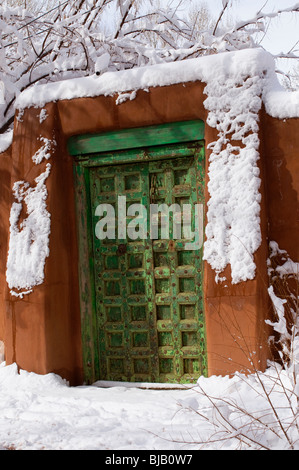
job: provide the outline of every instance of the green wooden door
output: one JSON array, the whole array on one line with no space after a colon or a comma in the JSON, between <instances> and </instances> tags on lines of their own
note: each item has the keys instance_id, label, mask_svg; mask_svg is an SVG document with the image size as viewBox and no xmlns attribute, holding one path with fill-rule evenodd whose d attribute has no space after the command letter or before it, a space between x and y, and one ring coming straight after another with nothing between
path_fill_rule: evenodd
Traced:
<instances>
[{"instance_id":1,"label":"green wooden door","mask_svg":"<svg viewBox=\"0 0 299 470\"><path fill-rule=\"evenodd\" d=\"M92 249L93 309L93 336L84 347L92 348L96 358L93 362L98 370L94 371L94 376L101 380L116 381L175 383L195 382L199 376L206 374L206 358L205 327L202 296L202 246L197 249L186 249L189 240L175 230L175 222L182 222L182 206L188 204L192 207L203 202L203 149L196 143L191 144L156 147L151 150L150 161L133 162L128 164L100 166L89 164L87 177L90 209L88 235ZM148 225L142 224L136 227L146 227L145 231L135 235L136 239L128 235L128 227L136 225L136 214L127 215L125 220L119 220L118 214L125 199L127 214L132 204L141 204L146 210L142 222L146 219ZM97 207L109 204L117 218L107 222L106 228L115 229L115 238L99 239L97 225L101 219ZM167 229L166 219L157 214L150 215L150 204L173 206L174 212L170 211L169 236L165 237ZM113 163L124 160L124 153L116 152L110 156ZM195 212L191 210L191 218L186 221L195 229Z\"/></svg>"}]
</instances>

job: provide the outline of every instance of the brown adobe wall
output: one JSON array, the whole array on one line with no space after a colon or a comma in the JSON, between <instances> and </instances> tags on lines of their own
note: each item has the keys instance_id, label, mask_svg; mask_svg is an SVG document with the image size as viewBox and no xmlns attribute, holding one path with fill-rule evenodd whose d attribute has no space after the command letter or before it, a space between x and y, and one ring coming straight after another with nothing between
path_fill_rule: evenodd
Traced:
<instances>
[{"instance_id":1,"label":"brown adobe wall","mask_svg":"<svg viewBox=\"0 0 299 470\"><path fill-rule=\"evenodd\" d=\"M281 249L286 250L293 261L299 262L299 119L282 119L273 118L264 112L262 122L263 122L262 133L263 150L266 173L266 185L269 233L269 241L276 241Z\"/></svg>"},{"instance_id":2,"label":"brown adobe wall","mask_svg":"<svg viewBox=\"0 0 299 470\"><path fill-rule=\"evenodd\" d=\"M17 362L20 368L39 373L56 372L74 384L82 383L82 371L78 277L78 251L76 233L72 160L66 149L66 139L72 135L99 132L194 119L206 120L206 111L203 106L205 85L201 83L188 84L150 89L149 92L139 91L136 98L117 106L114 97L81 98L47 105L48 117L41 125L38 119L39 110L32 108L24 111L23 122L16 122L12 156L13 167L11 184L20 179L33 184L34 178L44 170L45 162L37 166L32 163L32 156L40 145L39 136L52 138L54 129L57 148L50 160L52 170L46 182L48 193L47 204L51 217L50 256L46 261L44 284L35 287L32 293L22 299L11 296L7 289L7 306L5 343L8 363ZM266 266L267 254L265 192L262 184L262 212L263 242L255 257L259 275L258 279L234 286L228 280L227 287L215 283L215 275L205 262L205 311L206 319L209 375L231 373L237 370L246 371L251 366L248 360L248 348L255 351L256 366L264 369L268 352L266 344L264 317L268 309ZM205 135L206 146L216 139L216 130L206 126ZM208 169L208 151L206 151L206 173ZM206 180L206 196L208 201L207 184ZM243 330L240 335L239 324ZM229 280L229 268L226 273ZM236 348L236 336L239 343Z\"/></svg>"},{"instance_id":3,"label":"brown adobe wall","mask_svg":"<svg viewBox=\"0 0 299 470\"><path fill-rule=\"evenodd\" d=\"M6 306L5 302L6 290L6 264L8 243L9 225L9 217L12 198L11 195L11 173L12 169L11 150L11 146L6 151L0 154L0 189L1 187L0 196L0 340L4 342L5 332L5 316Z\"/></svg>"},{"instance_id":4,"label":"brown adobe wall","mask_svg":"<svg viewBox=\"0 0 299 470\"><path fill-rule=\"evenodd\" d=\"M263 119L263 153L267 177L266 185L268 223L268 231L269 241L275 241L281 250L285 250L292 261L299 262L299 119L286 119L282 120L270 117L264 112ZM284 312L288 323L292 326L293 316L292 311L298 311L298 273L288 275L285 272L283 277L274 277L271 281L275 293L278 297L288 300L284 307ZM284 263L283 256L279 255L271 259L271 268L276 268Z\"/></svg>"},{"instance_id":5,"label":"brown adobe wall","mask_svg":"<svg viewBox=\"0 0 299 470\"><path fill-rule=\"evenodd\" d=\"M44 171L47 161L35 166L32 160L34 153L41 147L40 136L50 139L54 137L57 143L56 151L49 161L52 166L50 175L46 183L48 193L47 206L51 215L50 254L45 263L45 280L43 284L34 288L32 293L22 299L12 296L7 288L6 328L5 341L7 363L16 362L20 368L42 374L54 371L71 382L78 383L82 382L81 369L81 354L77 284L77 251L72 249L76 246L76 228L74 222L72 179L72 163L66 154L64 141L59 131L60 126L57 117L55 104L47 105L48 118L40 125L39 116L40 110L32 108L25 111L22 122L15 121L14 139L12 149L12 186L15 181L24 180L35 186L34 179Z\"/></svg>"}]
</instances>

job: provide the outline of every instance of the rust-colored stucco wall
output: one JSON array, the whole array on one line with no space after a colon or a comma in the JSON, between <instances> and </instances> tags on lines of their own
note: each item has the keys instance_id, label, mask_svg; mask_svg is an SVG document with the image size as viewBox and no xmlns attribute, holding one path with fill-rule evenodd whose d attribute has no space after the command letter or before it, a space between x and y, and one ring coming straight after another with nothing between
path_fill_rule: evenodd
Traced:
<instances>
[{"instance_id":1,"label":"rust-colored stucco wall","mask_svg":"<svg viewBox=\"0 0 299 470\"><path fill-rule=\"evenodd\" d=\"M9 218L11 203L11 172L12 168L11 161L11 147L4 152L0 154L0 228L0 341L4 341L5 333L5 327L6 323L5 318L6 306L5 302L6 290L6 264L8 243L9 227Z\"/></svg>"},{"instance_id":2,"label":"rust-colored stucco wall","mask_svg":"<svg viewBox=\"0 0 299 470\"><path fill-rule=\"evenodd\" d=\"M262 135L263 151L266 173L265 181L267 189L267 202L269 230L269 240L277 242L280 248L287 251L293 261L299 262L299 119L279 119L270 117L264 111L263 118Z\"/></svg>"},{"instance_id":3,"label":"rust-colored stucco wall","mask_svg":"<svg viewBox=\"0 0 299 470\"><path fill-rule=\"evenodd\" d=\"M47 108L48 118L40 124L39 116L40 110L32 108L25 111L22 121L16 121L12 149L12 168L11 187L15 181L23 180L35 187L34 179L44 171L47 163L51 163L51 171L46 183L48 192L47 207L51 215L50 256L46 259L44 283L34 288L32 293L21 298L12 296L7 289L5 343L6 363L16 362L20 368L42 374L54 371L73 383L80 383L82 379L81 352L77 279L77 256L75 214L73 194L72 163L66 152L64 138L60 132L60 127L55 104L49 104ZM56 141L55 151L51 158L36 165L31 158L43 144L40 137Z\"/></svg>"},{"instance_id":4,"label":"rust-colored stucco wall","mask_svg":"<svg viewBox=\"0 0 299 470\"><path fill-rule=\"evenodd\" d=\"M7 363L16 362L21 368L39 373L56 372L74 384L82 383L82 370L78 281L78 250L76 232L72 160L67 152L66 143L68 138L74 135L137 127L186 120L201 119L206 122L206 111L203 105L204 97L204 84L198 82L151 89L147 92L139 91L135 99L116 106L115 97L83 98L49 104L47 108L48 117L43 123L39 124L39 110L32 108L25 111L22 122L16 121L10 164L12 165L11 179L5 181L10 188L16 180L24 180L34 185L34 180L44 169L46 162L36 166L32 161L32 156L40 146L39 137L55 138L57 144L55 152L49 160L52 166L46 185L48 190L47 206L51 216L50 255L46 262L44 284L35 287L32 293L22 299L10 296L6 286L5 319L0 313L0 340L2 328L5 342ZM253 368L248 357L253 352L254 366L264 369L268 355L267 332L264 320L268 315L270 307L267 292L267 276L266 265L269 227L270 237L279 236L290 240L282 228L277 226L276 205L273 198L277 196L274 183L269 182L269 173L276 182L275 170L272 159L277 151L275 142L279 141L280 152L288 163L289 176L284 181L292 180L292 192L288 184L281 190L298 205L298 194L293 193L298 186L298 165L295 161L296 148L299 144L296 139L292 150L285 128L281 123L261 115L261 156L260 165L262 180L261 190L262 200L261 208L262 244L256 254L257 276L255 280L235 285L230 282L230 268L224 274L227 278L225 285L215 283L215 274L205 262L204 287L209 374L228 374L237 370L246 371ZM205 146L217 139L216 130L205 125ZM7 205L3 241L8 235ZM206 149L206 182L208 179L208 163L209 151ZM10 170L0 161L0 173ZM294 217L289 219L290 227L297 227ZM5 280L4 263L0 275ZM273 132L276 137L274 141L269 135ZM206 183L206 203L209 196Z\"/></svg>"}]
</instances>

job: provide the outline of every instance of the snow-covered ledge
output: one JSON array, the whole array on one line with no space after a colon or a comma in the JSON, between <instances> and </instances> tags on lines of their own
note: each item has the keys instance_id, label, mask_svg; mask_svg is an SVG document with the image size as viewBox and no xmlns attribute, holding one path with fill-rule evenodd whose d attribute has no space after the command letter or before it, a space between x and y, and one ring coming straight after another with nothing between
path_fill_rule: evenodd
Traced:
<instances>
[{"instance_id":1,"label":"snow-covered ledge","mask_svg":"<svg viewBox=\"0 0 299 470\"><path fill-rule=\"evenodd\" d=\"M95 74L88 77L78 78L42 85L35 85L20 94L16 102L16 109L23 109L33 106L42 108L48 102L103 95L108 96L151 87L165 86L192 81L200 81L208 83L212 80L223 77L239 78L258 75L267 72L267 78L263 85L262 96L267 111L272 117L286 118L299 117L299 92L287 92L280 86L275 73L275 64L272 55L262 49L256 48L231 52L227 52L181 61L149 66L114 72L107 72L99 76Z\"/></svg>"}]
</instances>

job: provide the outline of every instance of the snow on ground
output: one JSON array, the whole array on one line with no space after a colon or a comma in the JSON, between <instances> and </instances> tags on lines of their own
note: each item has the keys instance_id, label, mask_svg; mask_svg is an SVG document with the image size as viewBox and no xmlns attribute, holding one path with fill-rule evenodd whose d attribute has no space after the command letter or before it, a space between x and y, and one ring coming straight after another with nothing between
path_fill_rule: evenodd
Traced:
<instances>
[{"instance_id":1,"label":"snow on ground","mask_svg":"<svg viewBox=\"0 0 299 470\"><path fill-rule=\"evenodd\" d=\"M256 377L237 375L233 378L223 377L200 378L197 385L189 389L173 390L156 390L122 386L110 388L99 388L95 386L71 387L56 374L39 375L18 370L15 364L6 366L4 362L0 366L0 449L33 450L104 450L108 451L151 450L176 450L221 449L228 450L240 448L240 437L244 442L244 435L249 436L251 448L290 449L290 443L298 440L298 430L294 422L294 411L297 405L296 395L290 392L287 398L285 390L292 390L292 384L288 374L261 374L263 382L262 388ZM289 442L277 424L266 394L262 392L263 387L269 391L271 400L282 423L288 431ZM215 406L211 406L211 397L222 398L217 402L218 413ZM229 428L226 420L230 420L232 427L229 434L223 430ZM239 413L238 408L246 407L247 413ZM260 420L264 421L265 425L260 425ZM299 449L298 441L294 448Z\"/></svg>"},{"instance_id":2,"label":"snow on ground","mask_svg":"<svg viewBox=\"0 0 299 470\"><path fill-rule=\"evenodd\" d=\"M57 376L53 374L42 376L27 373L22 370L19 376L15 365L0 367L0 446L19 449L97 449L103 450L120 449L171 449L183 447L163 439L182 438L187 432L192 434L189 418L179 413L178 401L194 395L192 391L167 390L144 390L123 387L107 388L99 388L91 386L69 387Z\"/></svg>"}]
</instances>

